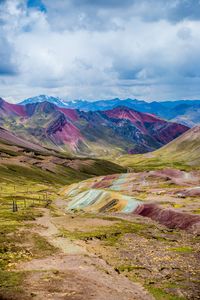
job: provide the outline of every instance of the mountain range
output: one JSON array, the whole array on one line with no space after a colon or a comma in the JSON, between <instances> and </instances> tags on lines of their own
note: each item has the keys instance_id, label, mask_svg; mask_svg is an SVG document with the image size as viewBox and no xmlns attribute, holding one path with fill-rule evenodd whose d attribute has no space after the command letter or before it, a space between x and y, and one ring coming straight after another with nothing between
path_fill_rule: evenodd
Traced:
<instances>
[{"instance_id":1,"label":"mountain range","mask_svg":"<svg viewBox=\"0 0 200 300\"><path fill-rule=\"evenodd\" d=\"M157 101L150 102L146 102L141 100L133 99L128 99L122 100L117 98L110 100L101 100L92 102L81 100L66 102L68 108L73 108L82 110L87 111L92 111L105 110L112 109L119 106L124 106L141 112L155 114L160 117L171 121L180 123L190 127L192 127L200 123L200 100L181 100L173 101L155 102Z\"/></svg>"},{"instance_id":2,"label":"mountain range","mask_svg":"<svg viewBox=\"0 0 200 300\"><path fill-rule=\"evenodd\" d=\"M110 110L98 111L90 111L86 112L75 109L70 109L58 106L51 102L46 101L42 102L30 103L23 105L9 103L0 98L0 126L10 131L19 137L39 145L67 153L93 157L98 156L104 157L118 154L133 153L143 153L155 150L168 143L189 129L187 126L171 122L166 121L152 114L139 112L133 109L122 106Z\"/></svg>"},{"instance_id":3,"label":"mountain range","mask_svg":"<svg viewBox=\"0 0 200 300\"><path fill-rule=\"evenodd\" d=\"M146 102L142 100L133 99L129 99L122 100L117 98L110 100L100 100L94 101L80 100L76 100L65 102L58 97L54 97L43 95L35 97L26 99L21 102L22 105L33 103L48 101L62 107L73 109L78 109L84 111L100 111L109 110L121 106L127 107L136 110L140 112L155 114L160 117L164 119L183 124L187 126L192 127L200 123L200 100L183 100L171 101L155 102L157 101L150 102Z\"/></svg>"}]
</instances>

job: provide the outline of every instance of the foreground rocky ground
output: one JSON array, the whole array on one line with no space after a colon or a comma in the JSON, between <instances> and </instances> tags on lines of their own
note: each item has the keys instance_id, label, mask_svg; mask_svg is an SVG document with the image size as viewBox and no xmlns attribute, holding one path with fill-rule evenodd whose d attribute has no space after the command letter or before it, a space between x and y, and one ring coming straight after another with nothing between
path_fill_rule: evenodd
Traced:
<instances>
[{"instance_id":1,"label":"foreground rocky ground","mask_svg":"<svg viewBox=\"0 0 200 300\"><path fill-rule=\"evenodd\" d=\"M30 261L21 263L16 266L16 269L28 273L23 283L23 293L20 295L21 299L28 299L31 295L36 299L114 299L153 299L142 287L140 284L134 283L129 280L123 275L119 275L117 271L98 255L91 251L85 246L73 241L68 238L64 237L63 230L69 223L71 217L67 216L57 217L52 217L48 210L43 210L43 216L36 221L37 226L34 230L48 241L55 249L51 255L43 258L35 258ZM104 221L98 220L105 226L110 225L110 222ZM56 212L62 215L62 212L58 211ZM96 225L92 220L91 224Z\"/></svg>"},{"instance_id":2,"label":"foreground rocky ground","mask_svg":"<svg viewBox=\"0 0 200 300\"><path fill-rule=\"evenodd\" d=\"M23 248L26 254L21 260L10 265L10 271L22 276L18 288L16 285L14 295L13 289L8 287L1 290L1 299L100 299L199 299L200 292L199 285L199 271L197 267L199 263L199 238L183 231L170 230L142 217L136 217L120 215L107 216L103 215L87 215L83 214L77 215L64 214L62 208L63 201L57 201L56 207L50 212L48 208L40 210L43 216L26 224L27 229L24 228L17 233L19 243ZM31 235L37 236L38 249L30 253L32 246L32 240Z\"/></svg>"},{"instance_id":3,"label":"foreground rocky ground","mask_svg":"<svg viewBox=\"0 0 200 300\"><path fill-rule=\"evenodd\" d=\"M73 213L66 212L66 208L70 199L64 198L52 191L51 204L47 202L33 202L30 207L24 208L15 213L5 211L3 201L1 205L0 217L2 221L0 240L1 244L0 253L0 299L26 300L57 299L81 300L86 299L109 300L122 299L139 300L148 299L169 300L200 299L200 239L199 235L189 231L177 229L170 229L150 219L130 213L124 213L111 211L91 213L80 210ZM183 173L172 171L157 173L128 174L129 181L123 179L128 176L122 175L116 179L121 190L130 196L135 195L148 202L153 198L163 207L171 207L198 215L198 188L193 195L182 194L195 191L194 187L199 185L197 173ZM102 180L93 179L98 189L99 183L105 190L112 177ZM39 193L35 186L35 193ZM116 184L112 186L116 189Z\"/></svg>"}]
</instances>

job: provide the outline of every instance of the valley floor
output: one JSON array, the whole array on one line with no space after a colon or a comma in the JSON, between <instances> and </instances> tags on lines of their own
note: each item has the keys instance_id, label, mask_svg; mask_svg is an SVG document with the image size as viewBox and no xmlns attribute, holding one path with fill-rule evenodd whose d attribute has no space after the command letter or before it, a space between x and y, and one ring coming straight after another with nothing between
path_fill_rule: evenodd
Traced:
<instances>
[{"instance_id":1,"label":"valley floor","mask_svg":"<svg viewBox=\"0 0 200 300\"><path fill-rule=\"evenodd\" d=\"M124 203L123 197L135 197L146 203L154 202L165 208L171 208L198 216L199 212L199 196L200 176L199 171L186 172L170 169L148 172L107 175L86 179L90 176L83 176L84 182L79 182L83 178L66 177L66 183L55 185L53 178L64 176L54 175L48 183L46 175L37 177L31 173L23 172L17 173L19 169L12 167L2 169L0 187L0 300L7 300L86 300L153 300L193 300L200 299L200 242L200 237L197 232L168 228L148 218L130 213L114 212L103 210L97 210L91 214L90 207L72 212L66 212L67 206L74 196L83 193L82 203L88 203L87 191L92 190L89 200L100 192L100 195L106 195L106 201L114 201L116 196ZM61 188L69 182L75 184ZM100 208L99 203L93 207Z\"/></svg>"},{"instance_id":2,"label":"valley floor","mask_svg":"<svg viewBox=\"0 0 200 300\"><path fill-rule=\"evenodd\" d=\"M66 214L64 210L66 202L57 198L50 206L37 208L33 207L31 212L32 217L24 210L24 214L17 212L15 221L4 222L7 240L2 245L5 255L1 255L0 288L0 299L26 300L31 299L58 299L81 300L85 299L112 300L122 299L131 300L160 299L167 300L200 299L199 276L197 268L199 261L199 238L184 231L172 230L158 224L147 218L122 214ZM24 221L16 228L10 228L16 225L21 217ZM5 227L8 222L10 227Z\"/></svg>"},{"instance_id":3,"label":"valley floor","mask_svg":"<svg viewBox=\"0 0 200 300\"><path fill-rule=\"evenodd\" d=\"M23 283L23 292L20 296L20 299L28 299L32 295L36 299L114 299L153 299L140 285L129 281L124 275L119 275L117 271L105 261L99 255L89 251L85 245L78 245L77 242L73 242L68 238L62 237L63 226L68 228L69 216L63 216L62 210L57 210L57 214L61 215L61 217L52 216L48 209L42 209L43 216L33 223L37 226L32 230L47 240L55 249L50 256L32 259L31 261L21 263L17 265L17 271L29 272ZM107 227L107 222L105 221Z\"/></svg>"}]
</instances>

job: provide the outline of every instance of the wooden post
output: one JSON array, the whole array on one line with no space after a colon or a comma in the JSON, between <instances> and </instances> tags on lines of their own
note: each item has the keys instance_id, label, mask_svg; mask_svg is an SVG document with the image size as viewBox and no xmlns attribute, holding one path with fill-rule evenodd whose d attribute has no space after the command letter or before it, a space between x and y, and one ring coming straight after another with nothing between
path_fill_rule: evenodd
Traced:
<instances>
[{"instance_id":1,"label":"wooden post","mask_svg":"<svg viewBox=\"0 0 200 300\"><path fill-rule=\"evenodd\" d=\"M13 199L12 210L13 212L17 212L18 210L17 202L14 200Z\"/></svg>"},{"instance_id":2,"label":"wooden post","mask_svg":"<svg viewBox=\"0 0 200 300\"><path fill-rule=\"evenodd\" d=\"M127 173L131 173L135 171L130 167L127 168Z\"/></svg>"},{"instance_id":3,"label":"wooden post","mask_svg":"<svg viewBox=\"0 0 200 300\"><path fill-rule=\"evenodd\" d=\"M15 203L13 199L12 206L12 211L15 212Z\"/></svg>"}]
</instances>

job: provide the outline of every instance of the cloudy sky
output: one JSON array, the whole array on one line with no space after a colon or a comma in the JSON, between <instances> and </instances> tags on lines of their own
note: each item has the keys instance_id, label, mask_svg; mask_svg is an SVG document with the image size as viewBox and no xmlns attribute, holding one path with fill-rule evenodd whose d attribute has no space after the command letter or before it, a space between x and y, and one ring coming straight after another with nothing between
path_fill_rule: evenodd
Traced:
<instances>
[{"instance_id":1,"label":"cloudy sky","mask_svg":"<svg viewBox=\"0 0 200 300\"><path fill-rule=\"evenodd\" d=\"M40 94L59 96L65 99L105 99L117 97L124 98L128 97L148 100L200 99L200 0L55 0L0 0L0 96L13 102Z\"/></svg>"}]
</instances>

